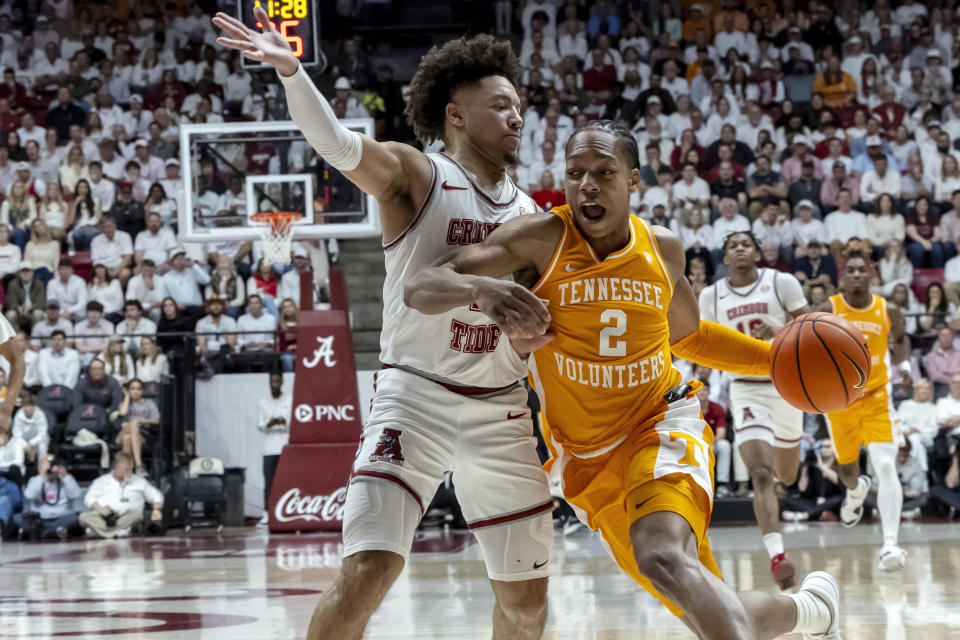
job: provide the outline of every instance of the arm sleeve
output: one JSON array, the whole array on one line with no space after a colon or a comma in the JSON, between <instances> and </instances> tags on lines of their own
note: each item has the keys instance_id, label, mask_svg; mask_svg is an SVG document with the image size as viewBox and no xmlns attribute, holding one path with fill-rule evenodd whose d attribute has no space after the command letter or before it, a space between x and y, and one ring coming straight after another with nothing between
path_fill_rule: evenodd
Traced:
<instances>
[{"instance_id":1,"label":"arm sleeve","mask_svg":"<svg viewBox=\"0 0 960 640\"><path fill-rule=\"evenodd\" d=\"M717 322L715 311L716 284L702 290L698 302L701 319L706 321Z\"/></svg>"},{"instance_id":2,"label":"arm sleeve","mask_svg":"<svg viewBox=\"0 0 960 640\"><path fill-rule=\"evenodd\" d=\"M351 171L359 165L362 152L362 139L360 135L344 127L338 120L329 103L322 95L310 79L301 64L294 75L287 77L277 74L286 91L287 102L291 117L317 152L331 165L341 171Z\"/></svg>"},{"instance_id":3,"label":"arm sleeve","mask_svg":"<svg viewBox=\"0 0 960 640\"><path fill-rule=\"evenodd\" d=\"M779 272L775 274L775 284L779 291L780 298L785 307L788 312L792 313L804 307L807 303L802 287L796 277L789 274Z\"/></svg>"},{"instance_id":4,"label":"arm sleeve","mask_svg":"<svg viewBox=\"0 0 960 640\"><path fill-rule=\"evenodd\" d=\"M770 344L744 335L734 330L713 322L701 320L698 329L677 342L671 345L672 352L679 357L711 368L740 375L764 377L770 375L770 366L769 362Z\"/></svg>"}]
</instances>

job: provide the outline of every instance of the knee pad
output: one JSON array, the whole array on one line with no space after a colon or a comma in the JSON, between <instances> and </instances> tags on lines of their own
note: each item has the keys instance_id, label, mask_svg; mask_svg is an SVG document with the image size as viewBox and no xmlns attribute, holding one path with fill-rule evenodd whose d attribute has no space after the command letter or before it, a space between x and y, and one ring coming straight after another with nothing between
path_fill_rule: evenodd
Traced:
<instances>
[{"instance_id":1,"label":"knee pad","mask_svg":"<svg viewBox=\"0 0 960 640\"><path fill-rule=\"evenodd\" d=\"M503 524L481 528L473 531L482 550L488 573L489 579L508 582L547 577L549 569L548 564L553 543L553 534L552 511L537 516Z\"/></svg>"},{"instance_id":2,"label":"knee pad","mask_svg":"<svg viewBox=\"0 0 960 640\"><path fill-rule=\"evenodd\" d=\"M416 529L422 516L419 506L412 496L395 483L375 478L357 478L349 486L344 508L343 533L344 557L363 551L383 550L398 554L407 561Z\"/></svg>"}]
</instances>

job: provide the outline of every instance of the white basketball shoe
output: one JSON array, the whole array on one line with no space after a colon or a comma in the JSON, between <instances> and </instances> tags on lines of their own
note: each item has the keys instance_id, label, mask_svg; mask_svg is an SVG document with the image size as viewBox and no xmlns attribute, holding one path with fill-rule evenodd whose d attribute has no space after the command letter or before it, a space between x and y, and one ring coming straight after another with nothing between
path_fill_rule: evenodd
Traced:
<instances>
[{"instance_id":1,"label":"white basketball shoe","mask_svg":"<svg viewBox=\"0 0 960 640\"><path fill-rule=\"evenodd\" d=\"M904 568L907 556L907 552L899 546L892 545L882 547L878 564L878 568L890 572L898 571Z\"/></svg>"},{"instance_id":2,"label":"white basketball shoe","mask_svg":"<svg viewBox=\"0 0 960 640\"><path fill-rule=\"evenodd\" d=\"M821 601L825 605L829 613L829 622L825 631L817 633L811 633L807 632L802 635L803 640L842 640L839 628L839 587L834 577L825 571L815 571L807 575L802 582L798 594L807 593Z\"/></svg>"},{"instance_id":3,"label":"white basketball shoe","mask_svg":"<svg viewBox=\"0 0 960 640\"><path fill-rule=\"evenodd\" d=\"M871 486L871 481L869 476L861 475L858 480L858 488L852 491L848 489L841 505L840 514L840 518L844 527L850 528L858 524L863 515L863 504Z\"/></svg>"}]
</instances>

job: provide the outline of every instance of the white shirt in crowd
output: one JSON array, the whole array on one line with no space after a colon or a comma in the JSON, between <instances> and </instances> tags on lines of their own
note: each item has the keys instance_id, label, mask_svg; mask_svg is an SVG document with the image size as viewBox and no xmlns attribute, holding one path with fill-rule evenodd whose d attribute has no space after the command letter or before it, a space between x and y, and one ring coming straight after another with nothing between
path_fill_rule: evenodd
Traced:
<instances>
[{"instance_id":1,"label":"white shirt in crowd","mask_svg":"<svg viewBox=\"0 0 960 640\"><path fill-rule=\"evenodd\" d=\"M131 328L127 324L126 319L120 322L116 327L116 334L125 336L130 335L134 335L138 337L128 337L124 339L124 349L135 351L139 350L142 335L155 335L157 331L157 325L149 318L142 316L135 327Z\"/></svg>"},{"instance_id":2,"label":"white shirt in crowd","mask_svg":"<svg viewBox=\"0 0 960 640\"><path fill-rule=\"evenodd\" d=\"M63 385L72 388L76 386L80 372L80 361L78 352L74 349L66 347L59 354L51 347L46 347L39 352L37 364L41 382L44 387L57 384Z\"/></svg>"},{"instance_id":3,"label":"white shirt in crowd","mask_svg":"<svg viewBox=\"0 0 960 640\"><path fill-rule=\"evenodd\" d=\"M162 268L169 258L171 252L176 246L176 239L171 229L162 226L155 235L148 230L144 230L137 234L134 246L135 252L143 251L143 258L152 260L158 268Z\"/></svg>"},{"instance_id":4,"label":"white shirt in crowd","mask_svg":"<svg viewBox=\"0 0 960 640\"><path fill-rule=\"evenodd\" d=\"M130 236L126 231L117 230L112 241L107 239L106 235L102 233L94 238L91 243L91 260L93 264L102 264L110 269L120 267L123 263L123 256L128 254L132 257L134 253L133 244Z\"/></svg>"},{"instance_id":5,"label":"white shirt in crowd","mask_svg":"<svg viewBox=\"0 0 960 640\"><path fill-rule=\"evenodd\" d=\"M808 222L803 222L799 217L795 217L791 222L791 226L794 238L798 244L805 245L815 240L822 243L827 237L827 231L823 222L819 219L813 218Z\"/></svg>"},{"instance_id":6,"label":"white shirt in crowd","mask_svg":"<svg viewBox=\"0 0 960 640\"><path fill-rule=\"evenodd\" d=\"M237 322L237 331L262 331L265 333L253 334L242 334L238 335L238 345L243 349L247 344L256 343L260 343L273 344L277 325L277 321L275 317L261 309L260 317L256 317L249 313L244 314L240 316Z\"/></svg>"},{"instance_id":7,"label":"white shirt in crowd","mask_svg":"<svg viewBox=\"0 0 960 640\"><path fill-rule=\"evenodd\" d=\"M25 462L25 450L26 443L22 438L12 435L5 446L0 446L0 472L9 470L13 466L18 467L22 475L26 473Z\"/></svg>"},{"instance_id":8,"label":"white shirt in crowd","mask_svg":"<svg viewBox=\"0 0 960 640\"><path fill-rule=\"evenodd\" d=\"M235 333L237 329L236 321L231 317L223 313L219 319L219 323L215 322L211 315L207 315L201 318L197 323L195 329L196 333L201 334L215 334L203 336L206 338L206 351L211 352L218 351L222 345L228 344L226 337L227 334Z\"/></svg>"},{"instance_id":9,"label":"white shirt in crowd","mask_svg":"<svg viewBox=\"0 0 960 640\"><path fill-rule=\"evenodd\" d=\"M46 413L38 407L34 407L32 418L27 416L25 410L21 409L14 415L12 430L13 436L21 438L24 442L34 447L37 451L37 459L41 459L47 455L49 443L49 426Z\"/></svg>"},{"instance_id":10,"label":"white shirt in crowd","mask_svg":"<svg viewBox=\"0 0 960 640\"><path fill-rule=\"evenodd\" d=\"M275 398L271 395L260 400L258 416L258 430L264 433L264 456L280 455L289 438L289 422L292 410L292 395L284 394L279 398ZM266 428L269 421L280 417L285 421L283 425L276 425Z\"/></svg>"},{"instance_id":11,"label":"white shirt in crowd","mask_svg":"<svg viewBox=\"0 0 960 640\"><path fill-rule=\"evenodd\" d=\"M162 376L169 374L169 363L166 355L161 353L156 355L156 359L146 359L142 357L136 361L137 373L137 377L144 382L159 382Z\"/></svg>"},{"instance_id":12,"label":"white shirt in crowd","mask_svg":"<svg viewBox=\"0 0 960 640\"><path fill-rule=\"evenodd\" d=\"M131 474L125 481L119 482L111 472L98 478L92 482L84 498L84 504L91 509L94 503L110 509L116 514L121 515L129 511L142 512L148 500L150 504L163 503L164 499L163 494L151 485L146 478L140 475Z\"/></svg>"},{"instance_id":13,"label":"white shirt in crowd","mask_svg":"<svg viewBox=\"0 0 960 640\"><path fill-rule=\"evenodd\" d=\"M960 400L953 398L950 394L937 401L936 406L937 412L936 416L937 422L941 424L953 417L960 416Z\"/></svg>"},{"instance_id":14,"label":"white shirt in crowd","mask_svg":"<svg viewBox=\"0 0 960 640\"><path fill-rule=\"evenodd\" d=\"M74 318L83 317L88 299L86 283L81 277L72 273L65 285L58 276L47 283L47 301L56 300L61 304L62 313Z\"/></svg>"},{"instance_id":15,"label":"white shirt in crowd","mask_svg":"<svg viewBox=\"0 0 960 640\"><path fill-rule=\"evenodd\" d=\"M12 243L8 243L5 245L0 246L0 276L17 272L18 266L22 259L22 254L18 246Z\"/></svg>"},{"instance_id":16,"label":"white shirt in crowd","mask_svg":"<svg viewBox=\"0 0 960 640\"><path fill-rule=\"evenodd\" d=\"M854 210L843 212L836 210L825 217L824 221L827 231L828 242L839 241L845 244L850 238L857 237L865 237L866 233L866 216L861 212Z\"/></svg>"},{"instance_id":17,"label":"white shirt in crowd","mask_svg":"<svg viewBox=\"0 0 960 640\"><path fill-rule=\"evenodd\" d=\"M751 226L749 220L741 214L737 214L733 219L729 220L722 216L717 219L713 224L715 237L714 244L714 248L721 248L727 236L733 233L744 231L751 231Z\"/></svg>"}]
</instances>

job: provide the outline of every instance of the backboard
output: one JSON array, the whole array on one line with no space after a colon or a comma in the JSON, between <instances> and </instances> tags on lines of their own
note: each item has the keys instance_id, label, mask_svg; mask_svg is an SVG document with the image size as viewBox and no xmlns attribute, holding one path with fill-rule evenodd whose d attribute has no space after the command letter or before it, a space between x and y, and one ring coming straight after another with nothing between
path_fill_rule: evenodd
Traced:
<instances>
[{"instance_id":1,"label":"backboard","mask_svg":"<svg viewBox=\"0 0 960 640\"><path fill-rule=\"evenodd\" d=\"M318 156L292 121L226 123L186 124L180 127L182 177L184 189L184 209L178 222L178 235L182 242L208 242L224 240L254 240L260 237L259 224L250 220L252 214L267 211L294 211L304 215L294 229L294 238L346 238L379 236L380 230L376 199L363 193L339 172L328 165ZM372 136L373 119L341 120L346 127Z\"/></svg>"}]
</instances>

